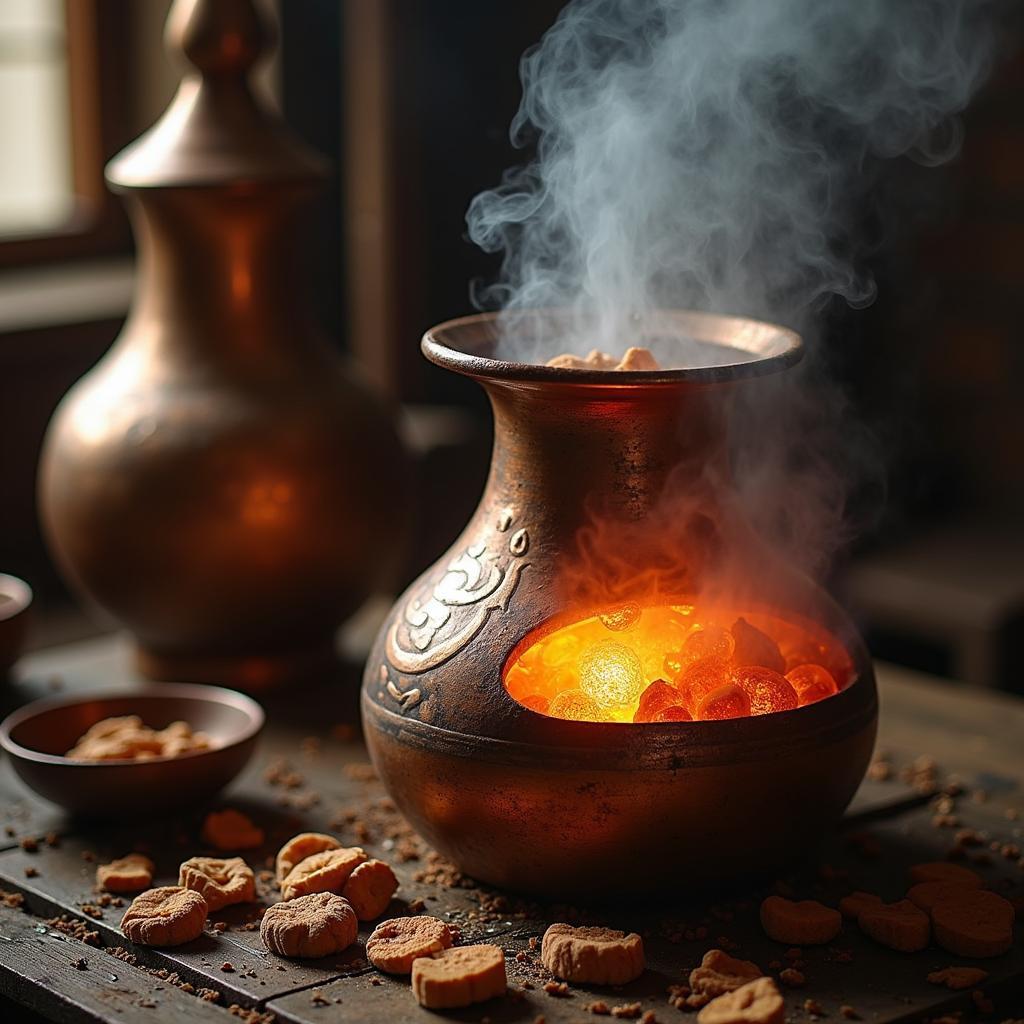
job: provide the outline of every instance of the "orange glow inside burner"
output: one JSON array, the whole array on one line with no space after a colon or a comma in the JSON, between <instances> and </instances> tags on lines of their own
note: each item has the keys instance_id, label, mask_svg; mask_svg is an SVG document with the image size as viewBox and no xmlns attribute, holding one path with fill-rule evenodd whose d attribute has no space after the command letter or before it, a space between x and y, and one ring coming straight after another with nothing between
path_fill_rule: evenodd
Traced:
<instances>
[{"instance_id":1,"label":"orange glow inside burner","mask_svg":"<svg viewBox=\"0 0 1024 1024\"><path fill-rule=\"evenodd\" d=\"M605 722L654 722L727 719L791 710L829 697L845 687L854 674L850 657L838 639L817 624L792 616L720 608L702 609L688 603L643 606L627 603L555 628L542 627L524 641L504 668L504 684L511 697L534 712L569 720Z\"/></svg>"}]
</instances>

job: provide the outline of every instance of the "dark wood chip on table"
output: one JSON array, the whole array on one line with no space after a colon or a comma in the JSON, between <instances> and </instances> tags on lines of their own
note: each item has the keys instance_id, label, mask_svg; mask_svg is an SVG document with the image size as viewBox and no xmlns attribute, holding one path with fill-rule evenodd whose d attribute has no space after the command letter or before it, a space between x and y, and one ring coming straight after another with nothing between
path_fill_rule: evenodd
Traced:
<instances>
[{"instance_id":1,"label":"dark wood chip on table","mask_svg":"<svg viewBox=\"0 0 1024 1024\"><path fill-rule=\"evenodd\" d=\"M322 709L338 707L337 681L304 697L267 697L270 727L254 763L217 803L180 818L135 824L90 825L69 821L39 802L2 766L0 780L5 807L20 807L0 857L0 888L25 900L20 908L0 901L0 990L48 1019L91 1022L175 1020L189 1012L197 1021L234 1019L227 1008L288 1022L437 1020L416 1004L406 978L383 975L365 961L363 945L374 923L363 924L358 943L342 954L313 961L287 960L265 951L258 934L260 910L278 897L267 873L280 843L299 831L327 831L393 865L402 885L386 916L433 914L459 930L461 943L492 942L504 949L510 986L508 996L449 1014L458 1020L580 1022L597 1011L636 1004L660 1021L687 1020L668 1000L708 949L718 947L754 962L776 979L788 968L806 979L800 988L783 987L789 1019L810 1020L804 1000L814 1000L835 1020L850 1006L862 1019L893 1024L962 1011L962 1021L993 1019L982 1011L992 1001L996 1020L1019 1016L1024 1005L1024 943L1000 957L971 963L989 972L976 989L955 992L928 981L929 974L963 962L932 945L921 953L899 954L876 944L849 921L834 944L792 952L766 938L756 918L759 900L771 891L834 905L852 889L874 892L889 902L903 898L909 865L953 856L980 873L990 888L1012 899L1024 896L1024 869L1010 854L1021 844L1024 761L1017 747L1024 730L1024 708L1009 699L973 691L943 689L883 667L881 748L886 761L866 780L840 833L826 840L817 858L772 886L749 884L728 893L702 894L682 879L655 909L551 907L475 885L435 857L409 832L370 770L353 726L352 704L326 725ZM133 947L118 931L123 906L104 905L94 887L95 865L138 849L156 862L154 885L175 884L180 860L209 851L198 838L205 811L226 805L245 811L267 832L263 848L239 852L257 872L257 902L214 911L200 940L166 950ZM649 968L639 980L617 989L570 985L566 995L544 991L550 977L540 964L539 939L548 924L556 920L607 925L643 934ZM129 678L123 644L110 640L28 659L17 687L23 696L43 695L58 667L68 690ZM952 772L959 777L951 798L939 792ZM22 848L23 837L39 839L36 850ZM47 845L46 833L59 834L59 846ZM625 852L622 870L638 869ZM81 925L46 923L62 916ZM74 936L93 932L89 946ZM932 754L936 767L918 759Z\"/></svg>"}]
</instances>

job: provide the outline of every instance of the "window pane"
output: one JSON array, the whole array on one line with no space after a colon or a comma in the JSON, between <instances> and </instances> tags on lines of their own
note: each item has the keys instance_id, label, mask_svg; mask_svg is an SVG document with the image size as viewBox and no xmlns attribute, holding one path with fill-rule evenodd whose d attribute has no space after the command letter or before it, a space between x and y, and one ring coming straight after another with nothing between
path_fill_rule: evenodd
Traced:
<instances>
[{"instance_id":1,"label":"window pane","mask_svg":"<svg viewBox=\"0 0 1024 1024\"><path fill-rule=\"evenodd\" d=\"M71 215L74 200L70 142L70 128L64 0L1 0L0 5L0 236L50 230L60 227Z\"/></svg>"}]
</instances>

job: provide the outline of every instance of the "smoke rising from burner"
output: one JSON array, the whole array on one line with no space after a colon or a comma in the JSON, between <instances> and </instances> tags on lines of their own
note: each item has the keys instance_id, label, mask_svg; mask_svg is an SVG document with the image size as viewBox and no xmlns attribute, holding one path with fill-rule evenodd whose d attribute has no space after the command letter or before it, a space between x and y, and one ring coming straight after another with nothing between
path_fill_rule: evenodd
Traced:
<instances>
[{"instance_id":1,"label":"smoke rising from burner","mask_svg":"<svg viewBox=\"0 0 1024 1024\"><path fill-rule=\"evenodd\" d=\"M960 137L951 116L964 108L989 67L994 36L986 0L574 0L522 64L523 100L512 126L513 141L522 146L536 140L536 158L508 172L501 185L474 198L467 215L470 237L486 251L504 253L500 279L476 297L507 312L506 355L533 361L554 355L524 328L530 310L558 306L576 313L574 337L558 339L557 350L583 353L595 345L619 353L636 333L636 318L660 308L681 307L762 316L805 327L806 315L834 294L857 306L872 301L874 284L857 268L850 218L875 161L908 152L923 161L941 161L956 152Z\"/></svg>"}]
</instances>

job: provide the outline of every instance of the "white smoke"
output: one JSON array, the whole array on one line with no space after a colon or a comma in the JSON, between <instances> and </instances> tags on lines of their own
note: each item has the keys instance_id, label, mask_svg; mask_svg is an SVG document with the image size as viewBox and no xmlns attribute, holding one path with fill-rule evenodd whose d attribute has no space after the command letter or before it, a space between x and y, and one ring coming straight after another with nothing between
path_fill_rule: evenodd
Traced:
<instances>
[{"instance_id":1,"label":"white smoke","mask_svg":"<svg viewBox=\"0 0 1024 1024\"><path fill-rule=\"evenodd\" d=\"M955 153L960 135L950 117L963 109L989 67L995 34L986 0L574 0L522 64L523 100L511 130L517 144L536 142L536 158L508 172L501 186L476 196L468 211L469 236L485 250L504 253L500 279L479 298L506 311L505 354L527 360L596 346L621 353L638 318L665 307L754 314L801 326L804 314L835 294L857 305L871 301L874 284L857 270L849 219L877 159L909 153L922 160L939 160ZM575 313L576 329L542 349L528 326L529 311L552 307Z\"/></svg>"}]
</instances>

